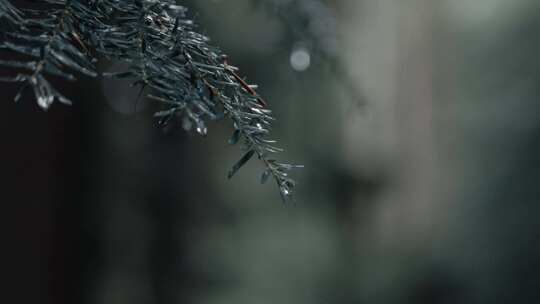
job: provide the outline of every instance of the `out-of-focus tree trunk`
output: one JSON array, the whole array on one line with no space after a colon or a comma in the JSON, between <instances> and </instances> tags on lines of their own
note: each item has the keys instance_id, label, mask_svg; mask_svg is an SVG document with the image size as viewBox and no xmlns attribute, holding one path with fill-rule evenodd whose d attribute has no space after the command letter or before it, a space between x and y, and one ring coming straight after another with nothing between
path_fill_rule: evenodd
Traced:
<instances>
[{"instance_id":1,"label":"out-of-focus tree trunk","mask_svg":"<svg viewBox=\"0 0 540 304\"><path fill-rule=\"evenodd\" d=\"M366 220L372 223L373 238L388 244L402 238L420 241L427 237L432 218L433 200L436 191L435 154L433 133L433 39L435 4L428 0L403 1L391 0L348 1L349 10L357 15L347 16L353 21L345 27L353 30L346 37L349 49L358 50L347 54L352 73L356 76L368 99L367 115L345 120L345 137L346 157L349 165L365 172L385 175L389 181L388 188L378 199L375 218Z\"/></svg>"},{"instance_id":2,"label":"out-of-focus tree trunk","mask_svg":"<svg viewBox=\"0 0 540 304\"><path fill-rule=\"evenodd\" d=\"M397 64L396 113L396 119L397 155L398 162L396 167L398 186L396 201L399 201L399 217L396 232L406 234L400 236L406 239L413 238L420 241L425 240L431 235L431 227L433 220L436 188L435 169L435 149L433 135L433 93L433 29L434 0L415 0L413 1L395 1L398 8Z\"/></svg>"}]
</instances>

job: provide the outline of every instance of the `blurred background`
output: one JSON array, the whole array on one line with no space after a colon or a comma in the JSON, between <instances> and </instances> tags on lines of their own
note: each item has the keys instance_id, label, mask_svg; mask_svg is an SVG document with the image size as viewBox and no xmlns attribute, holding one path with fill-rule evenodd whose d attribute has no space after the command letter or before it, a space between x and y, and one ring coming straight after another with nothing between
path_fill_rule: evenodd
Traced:
<instances>
[{"instance_id":1,"label":"blurred background","mask_svg":"<svg viewBox=\"0 0 540 304\"><path fill-rule=\"evenodd\" d=\"M253 160L230 181L225 174L241 153L238 148L226 145L233 128L227 120L212 125L207 139L173 128L161 130L151 115L159 106L144 99L135 104L137 93L124 82L87 79L75 84L59 84L68 97L76 101L71 108L57 103L45 114L29 96L16 105L11 100L17 88L3 85L0 126L2 168L0 192L7 233L3 243L2 273L8 279L1 297L18 303L157 304L186 303L206 304L303 303L540 303L540 219L540 60L540 2L533 0L332 0L195 0L178 2L190 7L203 32L226 51L248 80L257 83L278 119L273 133L287 150L281 158L307 166L296 174L299 184L294 203L283 205L274 185L259 186L260 165ZM119 67L103 66L104 71Z\"/></svg>"}]
</instances>

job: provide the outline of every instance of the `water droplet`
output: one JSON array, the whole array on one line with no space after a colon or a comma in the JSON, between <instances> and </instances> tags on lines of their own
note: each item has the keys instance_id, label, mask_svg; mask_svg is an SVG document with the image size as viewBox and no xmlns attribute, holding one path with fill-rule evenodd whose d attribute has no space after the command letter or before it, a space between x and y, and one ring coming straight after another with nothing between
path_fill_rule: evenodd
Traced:
<instances>
[{"instance_id":1,"label":"water droplet","mask_svg":"<svg viewBox=\"0 0 540 304\"><path fill-rule=\"evenodd\" d=\"M290 58L290 63L292 68L296 71L301 72L305 71L310 67L311 63L311 55L308 49L304 47L298 47L292 51Z\"/></svg>"},{"instance_id":2,"label":"water droplet","mask_svg":"<svg viewBox=\"0 0 540 304\"><path fill-rule=\"evenodd\" d=\"M203 136L206 136L208 132L208 131L207 127L201 124L199 124L196 129L197 133L198 133Z\"/></svg>"}]
</instances>

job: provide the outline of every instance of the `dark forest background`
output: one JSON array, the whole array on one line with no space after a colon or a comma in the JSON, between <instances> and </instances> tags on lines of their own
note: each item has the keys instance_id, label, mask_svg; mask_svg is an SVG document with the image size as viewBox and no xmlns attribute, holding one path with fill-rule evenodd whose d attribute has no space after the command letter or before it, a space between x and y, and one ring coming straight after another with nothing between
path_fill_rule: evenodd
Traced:
<instances>
[{"instance_id":1,"label":"dark forest background","mask_svg":"<svg viewBox=\"0 0 540 304\"><path fill-rule=\"evenodd\" d=\"M233 128L226 120L212 125L207 139L174 127L162 131L151 115L159 106L144 99L136 104L137 94L123 81L87 79L74 84L58 84L75 103L72 107L56 104L47 112L41 111L29 95L16 104L11 100L18 87L2 84L0 109L1 167L0 198L6 223L1 270L6 282L2 284L1 303L55 304L288 303L533 303L539 302L540 215L540 5L537 1L469 0L353 0L227 1L179 1L191 8L203 31L222 47L251 82L256 82L278 118L273 132L287 150L282 157L307 166L298 173L299 184L295 203L283 205L276 187L258 185L259 164L250 162L232 181L226 178L227 169L238 159L240 150L226 145ZM103 64L102 71L122 68Z\"/></svg>"}]
</instances>

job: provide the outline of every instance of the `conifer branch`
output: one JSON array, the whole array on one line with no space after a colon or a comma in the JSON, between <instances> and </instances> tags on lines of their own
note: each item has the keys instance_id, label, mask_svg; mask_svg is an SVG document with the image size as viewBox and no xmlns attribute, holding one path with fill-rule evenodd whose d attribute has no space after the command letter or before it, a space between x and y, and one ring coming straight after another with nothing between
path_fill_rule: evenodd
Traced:
<instances>
[{"instance_id":1,"label":"conifer branch","mask_svg":"<svg viewBox=\"0 0 540 304\"><path fill-rule=\"evenodd\" d=\"M75 80L75 76L71 73L76 72L90 76L97 76L92 63L93 59L79 50L74 43L73 38L77 33L78 23L77 8L78 4L70 0L63 1L43 0L49 6L42 10L21 9L22 20L11 19L15 24L20 25L19 31L3 33L6 38L0 45L0 49L12 51L21 55L24 59L12 61L0 61L0 66L18 69L20 72L13 76L0 78L0 81L15 82L22 82L23 84L14 98L17 102L26 88L31 88L39 106L44 109L48 109L55 99L68 105L72 102L51 85L46 75L54 75L71 81Z\"/></svg>"},{"instance_id":2,"label":"conifer branch","mask_svg":"<svg viewBox=\"0 0 540 304\"><path fill-rule=\"evenodd\" d=\"M0 0L0 20L4 19L12 23L17 24L23 24L24 20L22 16L21 17L21 12L15 7L7 0Z\"/></svg>"},{"instance_id":3,"label":"conifer branch","mask_svg":"<svg viewBox=\"0 0 540 304\"><path fill-rule=\"evenodd\" d=\"M255 88L238 75L238 69L228 63L227 56L218 48L209 44L209 38L197 32L197 27L187 14L187 9L170 0L41 0L50 7L40 10L23 9L20 13L5 0L0 0L0 16L8 16L9 21L18 25L18 31L4 34L8 38L0 44L0 49L4 49L30 57L28 61L0 61L0 65L24 71L12 77L0 79L6 81L24 82L21 91L28 86L33 88L38 104L46 110L55 99L68 104L68 99L51 86L45 78L46 74L62 77L73 81L75 77L68 72L73 71L90 76L97 76L92 64L96 61L92 53L112 60L128 63L127 71L104 74L108 77L132 79L132 84L150 98L162 102L164 109L156 114L162 125L179 120L187 131L194 126L196 131L203 136L207 134L206 121L228 117L233 123L235 131L229 142L233 144L242 141L245 153L228 174L230 179L252 156L257 156L266 167L260 179L262 183L273 177L284 200L292 194L295 183L288 175L290 170L298 166L279 162L270 155L283 151L275 145L275 141L267 138L274 118L266 103L256 92ZM14 99L20 99L20 92Z\"/></svg>"}]
</instances>

